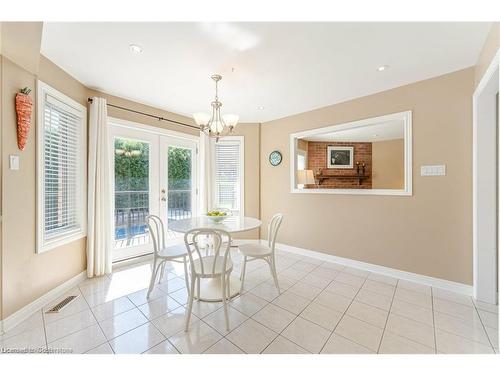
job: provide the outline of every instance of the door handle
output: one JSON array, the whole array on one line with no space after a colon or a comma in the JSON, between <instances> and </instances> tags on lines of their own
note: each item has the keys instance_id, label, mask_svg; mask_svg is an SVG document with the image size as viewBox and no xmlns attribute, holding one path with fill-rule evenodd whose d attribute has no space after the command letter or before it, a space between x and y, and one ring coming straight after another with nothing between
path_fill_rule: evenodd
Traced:
<instances>
[{"instance_id":1,"label":"door handle","mask_svg":"<svg viewBox=\"0 0 500 375\"><path fill-rule=\"evenodd\" d=\"M162 196L161 201L166 201L167 200L164 196L163 198Z\"/></svg>"}]
</instances>

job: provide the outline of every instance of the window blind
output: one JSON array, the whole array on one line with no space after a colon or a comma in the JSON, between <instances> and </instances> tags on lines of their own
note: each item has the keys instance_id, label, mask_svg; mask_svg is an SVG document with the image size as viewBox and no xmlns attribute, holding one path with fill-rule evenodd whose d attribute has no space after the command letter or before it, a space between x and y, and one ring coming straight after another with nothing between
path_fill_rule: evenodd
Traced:
<instances>
[{"instance_id":1,"label":"window blind","mask_svg":"<svg viewBox=\"0 0 500 375\"><path fill-rule=\"evenodd\" d=\"M215 162L216 172L215 176L216 190L216 203L218 207L226 208L232 210L240 210L240 204L239 200L240 194L240 145L236 143L226 143L219 141L215 146Z\"/></svg>"},{"instance_id":2,"label":"window blind","mask_svg":"<svg viewBox=\"0 0 500 375\"><path fill-rule=\"evenodd\" d=\"M45 241L81 230L81 221L79 195L81 180L81 166L79 161L81 156L81 132L82 116L78 111L46 93L43 108L43 219L43 237Z\"/></svg>"}]
</instances>

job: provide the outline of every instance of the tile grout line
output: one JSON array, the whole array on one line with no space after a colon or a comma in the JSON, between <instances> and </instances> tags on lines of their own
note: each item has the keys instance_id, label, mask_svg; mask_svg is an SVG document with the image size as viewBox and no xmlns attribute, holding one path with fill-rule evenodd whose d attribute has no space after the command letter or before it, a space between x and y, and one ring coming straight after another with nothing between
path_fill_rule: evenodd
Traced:
<instances>
[{"instance_id":1,"label":"tile grout line","mask_svg":"<svg viewBox=\"0 0 500 375\"><path fill-rule=\"evenodd\" d=\"M382 333L377 350L376 354L380 354L380 350L383 339L385 334L388 321L391 313L392 307L399 282L399 279L396 279L396 284L394 287L394 289L391 301L388 312L383 329Z\"/></svg>"},{"instance_id":2,"label":"tile grout line","mask_svg":"<svg viewBox=\"0 0 500 375\"><path fill-rule=\"evenodd\" d=\"M486 329L480 314L475 303L474 304L474 300L471 298L474 309L476 312L479 318L479 320L481 323L484 333L485 333L489 343L490 343L491 348L492 348L494 353L496 353L495 350L488 333ZM498 333L498 329L497 327L497 331Z\"/></svg>"},{"instance_id":3,"label":"tile grout line","mask_svg":"<svg viewBox=\"0 0 500 375\"><path fill-rule=\"evenodd\" d=\"M47 350L49 349L47 336L46 329L46 325L44 313L43 308L41 310L42 317L43 329L44 329L45 345Z\"/></svg>"},{"instance_id":4,"label":"tile grout line","mask_svg":"<svg viewBox=\"0 0 500 375\"><path fill-rule=\"evenodd\" d=\"M148 348L139 354L142 354L166 341L171 344L174 349L180 354L182 354L178 347L176 347L172 341L170 341L168 336L162 332L162 330L154 324L153 320L156 320L164 315L168 314L177 309L182 308L186 311L186 306L176 299L169 294L174 293L181 290L185 288L185 286L169 293L165 292L163 289L159 287L162 292L167 296L175 301L179 306L173 309L168 309L165 313L150 319L139 309L139 307L149 303L151 301L148 301L141 305L137 305L129 299L136 309L146 318L147 322L124 333L112 339L113 340L127 333L148 323L152 325L165 339L153 346ZM185 330L183 326L182 329L170 336L171 337L178 334L181 330ZM162 295L156 299L152 300L151 302L163 297ZM202 321L202 319L197 317L195 313L195 315L198 319L198 321ZM171 271L167 271L167 275L168 273ZM165 281L168 283L168 279ZM112 347L110 348L114 351ZM186 275L183 276L186 277Z\"/></svg>"},{"instance_id":5,"label":"tile grout line","mask_svg":"<svg viewBox=\"0 0 500 375\"><path fill-rule=\"evenodd\" d=\"M477 312L479 320L483 329L483 332L486 336L491 347L494 349L488 334L484 325L481 318L476 305L472 301L472 306L465 304L442 298L435 297L436 299L441 300L470 308ZM471 336L466 336L460 333L454 332L452 330L434 327L448 334L461 338L470 342L481 344L487 346L487 344L470 337ZM434 320L434 315L437 311L438 314L444 315L452 319L456 319L463 323L468 324L469 320L462 317L457 316L447 312L443 312L438 310L433 310L433 322ZM432 298L432 307L434 302L434 298Z\"/></svg>"},{"instance_id":6,"label":"tile grout line","mask_svg":"<svg viewBox=\"0 0 500 375\"><path fill-rule=\"evenodd\" d=\"M435 347L434 349L434 353L436 354L438 353L436 331L435 319L434 300L434 292L432 286L431 289L431 303L432 313L433 331L433 335Z\"/></svg>"},{"instance_id":7,"label":"tile grout line","mask_svg":"<svg viewBox=\"0 0 500 375\"><path fill-rule=\"evenodd\" d=\"M281 293L276 297L269 301L259 296L252 293L251 291L261 285L271 280L271 278L269 278L256 285L251 289L244 292L237 297L238 298L248 293L267 302L264 306L251 315L248 316L242 312L237 309L232 307L240 313L247 316L247 319L239 325L230 331L224 334L222 338L208 348L205 352L214 346L219 342L225 339L234 345L244 353L249 354L241 348L227 337L231 333L249 320L251 320L263 326L268 329L269 328L260 323L252 318L254 316L259 312L265 308L281 295ZM285 268L281 271L291 268L295 264L300 261L296 261ZM279 332L278 334L260 353L266 349L279 335ZM289 279L295 282L292 285L292 286L299 282L299 280L295 280ZM291 288L291 285L287 290ZM273 333L274 331L270 329ZM258 268L265 267L263 266ZM284 309L285 311L289 310Z\"/></svg>"},{"instance_id":8,"label":"tile grout line","mask_svg":"<svg viewBox=\"0 0 500 375\"><path fill-rule=\"evenodd\" d=\"M78 288L80 292L82 297L85 301L92 315L96 321L96 323L104 337L106 341L104 342L107 343L109 345L113 353L115 353L112 346L109 343L109 341L104 332L102 328L99 323L99 322L94 313L83 293L80 288L80 286L78 286ZM103 344L103 343L100 344L90 349L85 352L86 353L89 351L94 349Z\"/></svg>"},{"instance_id":9,"label":"tile grout line","mask_svg":"<svg viewBox=\"0 0 500 375\"><path fill-rule=\"evenodd\" d=\"M98 325L106 340L106 342L110 347L114 354L116 354L110 342L121 336L134 330L146 324L150 323L159 331L161 335L166 339L157 344L158 345L162 342L168 339L158 327L141 311L139 307L163 297L168 296L181 305L176 308L184 307L183 305L172 297L171 297L160 288L165 295L144 303L145 304L137 305L128 297L129 294L125 295L103 303L93 306L94 308L116 300L120 298L125 297L134 307L130 309L114 315L110 317L103 320L104 321L126 313L136 309L146 320L146 322L128 330L110 339L106 337L100 323L96 317L93 311L85 297L82 292L82 296L85 300ZM146 289L141 289L131 294L142 291ZM166 314L176 309L172 310L167 310ZM101 344L89 350L92 350L103 344ZM171 343L174 348L178 351L176 347ZM144 351L150 350L149 348ZM183 289L181 288L176 291ZM156 316L153 320L157 318ZM175 291L172 291L173 294ZM161 316L165 314L159 315Z\"/></svg>"},{"instance_id":10,"label":"tile grout line","mask_svg":"<svg viewBox=\"0 0 500 375\"><path fill-rule=\"evenodd\" d=\"M308 306L316 300L319 295L320 294L327 289L329 285L330 285L334 282L337 282L345 285L354 286L352 285L343 283L335 279L346 267L341 268L343 269L338 270L334 269L334 271L337 271L337 274L334 279L332 279L321 291L316 297L309 301L308 305L303 309L300 312L278 335L271 343L262 350L264 350L277 339L277 337L281 335L281 334L289 325L295 321L297 317L301 316L300 317L305 320L321 328L326 329L326 328L306 318L299 315L308 307ZM364 281L362 285L358 288L358 292L353 296L351 302L341 317L337 325L343 317L359 292L362 288L366 281L369 280L368 278L371 273L370 273L365 277L361 277L357 275L347 272L343 272L350 275L355 276L360 278L364 278ZM294 285L295 285L303 280L302 279L325 263L325 262L319 264L300 279L295 281L295 282L289 289ZM369 350L371 350L370 348L366 348L364 345L356 343L349 339L341 335L338 336L341 336L347 340L364 347ZM307 351L309 351L301 346L301 345L291 341L291 342ZM331 293L347 298L349 297L347 297L334 292ZM371 325L374 325L361 319L359 319L359 320ZM279 296L274 298L271 302L268 302L268 304L277 299ZM295 313L285 309L285 311L295 314ZM378 295L382 295L376 292L371 292ZM333 330L329 337L330 338L333 333ZM290 293L295 294L291 290ZM255 315L259 312L258 311L256 313L251 316ZM305 298L298 295L296 295L302 298ZM341 312L333 309L332 310L339 312ZM393 286L389 284L385 284L391 286ZM276 306L282 308L282 307L275 305ZM323 345L322 349L325 347ZM326 345L326 341L325 343L324 345ZM336 327L335 325L334 330ZM372 305L367 305L370 306Z\"/></svg>"},{"instance_id":11,"label":"tile grout line","mask_svg":"<svg viewBox=\"0 0 500 375\"><path fill-rule=\"evenodd\" d=\"M197 317L200 321L208 326L216 332L222 337L202 352L204 353L221 341L225 339L234 345L244 353L246 353L245 351L229 339L227 336L246 322L254 315L266 307L270 302L260 297L255 295L249 290L239 295L235 298L239 298L244 295L248 293L258 298L265 300L268 303L265 305L250 316L249 316L234 307L230 307L237 311L241 314L246 316L247 318L246 320L236 327L223 335L208 323L203 320L206 317L210 315L224 307L222 306L210 313L203 317ZM253 289L262 284L270 280L266 279L259 283L251 289ZM250 272L256 271L261 268L265 266L261 266L256 269ZM172 345L176 348L179 353L181 353L176 346L172 343ZM232 300L231 298L227 306L229 307Z\"/></svg>"},{"instance_id":12,"label":"tile grout line","mask_svg":"<svg viewBox=\"0 0 500 375\"><path fill-rule=\"evenodd\" d=\"M246 292L266 301L266 305L265 305L250 316L248 318L245 322L240 325L240 326L250 319L258 324L259 324L273 332L276 333L276 332L255 320L252 317L265 308L274 301L281 296L281 293L270 301L269 301L250 292L260 285L269 280L267 280L257 285L253 288ZM292 322L296 320L296 319L305 308L307 308L312 301L310 301L307 306L302 309L298 315L290 311L279 306L273 304L273 306L280 308L292 314L296 315L294 319L281 330L273 340L260 351L261 354L266 350L268 346L272 344L276 339ZM314 270L324 263L323 262L315 266L311 271L306 273L303 277L297 280L289 279L295 282L284 292L289 291L290 288L295 285L308 275ZM238 347L241 351L242 349L228 338L227 337L233 330L227 333L224 337L234 345ZM284 269L291 268L295 264L301 260L299 260ZM296 343L292 341L290 341L302 348L308 352L309 351ZM325 289L331 282L324 287ZM290 293L295 294L291 290ZM239 327L238 325L235 329ZM242 351L247 353L244 350ZM296 295L299 297L301 296ZM317 324L313 322L312 323Z\"/></svg>"},{"instance_id":13,"label":"tile grout line","mask_svg":"<svg viewBox=\"0 0 500 375\"><path fill-rule=\"evenodd\" d=\"M91 325L85 327L78 330L77 331L66 334L52 341L52 343L80 332L94 325L95 324L91 324ZM48 323L48 325L53 324L60 321L74 316L78 314L80 314L86 311L85 309L80 311L59 319L51 323ZM82 297L87 304L87 306L89 306L87 302L83 295L80 291L80 293ZM93 313L89 307L89 312L90 310L93 316ZM45 329L45 319L44 321L44 331ZM47 347L49 343L47 338ZM76 287L80 290L79 288L78 286ZM43 314L43 310L42 308L42 312ZM97 324L97 319L96 322Z\"/></svg>"},{"instance_id":14,"label":"tile grout line","mask_svg":"<svg viewBox=\"0 0 500 375\"><path fill-rule=\"evenodd\" d=\"M274 298L270 301L267 301L267 300L252 293L250 291L254 289L261 284L259 284L247 292L248 293L261 299L262 299L267 302L264 306L248 317L248 319L243 323L240 326L250 319L256 323L259 324L264 327L275 333L277 332L275 331L274 331L261 323L260 323L251 317L253 317L259 313L260 311L264 309L274 301L279 298L282 294L283 293L280 293ZM296 317L279 332L273 340L262 349L258 354L262 354L264 350L266 350L268 346L272 344L281 333L282 332L296 319L298 315L296 315ZM230 342L241 350L245 353L247 353L245 351L233 342L228 338L227 337L232 331L227 333L224 337L225 338ZM293 286L298 283L301 279L297 280L292 280L295 281L284 293L290 289ZM292 313L292 312L279 306L273 304L273 306L275 306L284 310L290 313ZM285 269L291 268L293 264L297 263L300 261L297 261ZM305 274L303 278L307 276L312 270L308 273ZM313 270L317 268L316 266ZM295 293L291 292L289 292L293 294Z\"/></svg>"},{"instance_id":15,"label":"tile grout line","mask_svg":"<svg viewBox=\"0 0 500 375\"><path fill-rule=\"evenodd\" d=\"M323 351L326 345L332 336L334 334L335 330L342 320L346 314L348 310L354 301L356 297L359 293L366 282L367 278L368 280L369 273L367 276L360 287L356 293L353 297L347 308L345 310L337 323L333 329L332 332L322 347L320 351L320 353ZM355 342L351 340L350 340L348 341Z\"/></svg>"},{"instance_id":16,"label":"tile grout line","mask_svg":"<svg viewBox=\"0 0 500 375\"><path fill-rule=\"evenodd\" d=\"M217 309L209 313L204 317L198 317L196 314L192 313L197 317L198 321L195 323L201 322L205 324L212 329L218 334L222 337L202 352L203 353L204 353L221 341L226 338L226 335L232 332L230 331L226 334L222 334L219 332L213 327L208 323L203 320L205 317L210 315L214 313L223 307L222 306ZM177 351L178 353L182 354L178 347L176 347L174 343L168 339L170 338L165 335L165 340L169 342ZM170 298L172 298L181 305L177 308L183 307L184 309L186 308L185 304L180 304L182 303L173 297L171 297L168 292L166 295L170 296ZM185 329L183 328L177 332L170 336L171 337L172 337L180 333ZM151 321L150 321L153 326L159 330L163 336L163 332ZM156 319L166 314L168 314L168 312L155 318ZM239 347L230 341L230 342L241 350ZM185 288L181 288L177 290L180 290ZM171 292L173 293L176 292L176 291ZM237 311L241 313L238 309ZM230 299L229 303L232 300ZM241 324L237 326L239 327ZM244 316L245 314L242 313ZM148 348L146 351L149 350Z\"/></svg>"},{"instance_id":17,"label":"tile grout line","mask_svg":"<svg viewBox=\"0 0 500 375\"><path fill-rule=\"evenodd\" d=\"M335 280L333 279L326 285L316 297L309 301L309 303L296 315L294 319L281 330L278 334L260 353L262 354L272 343L276 341L276 340L300 315L313 301L317 299L317 297ZM302 278L291 286L295 285L320 266L321 265L316 265L318 266L314 268ZM283 336L286 339L303 349L310 353L311 352L299 344ZM325 328L318 324L305 319L306 320L322 328ZM272 300L275 301L279 296ZM289 292L296 295L296 294L291 291ZM275 306L282 308L282 307L272 304ZM286 311L290 311L283 308ZM304 319L303 317L300 318ZM273 302L268 302L271 303Z\"/></svg>"},{"instance_id":18,"label":"tile grout line","mask_svg":"<svg viewBox=\"0 0 500 375\"><path fill-rule=\"evenodd\" d=\"M123 335L132 331L149 323L153 325L160 333L162 335L167 339L167 338L152 322L139 308L137 305L128 298L128 295L122 296L127 298L134 306L133 308L128 310L112 316L109 318L103 320L103 321L114 318L117 316L124 314L133 310L137 309L142 316L146 319L146 322L124 332L116 336L111 339L108 339L103 330L100 323L96 317L93 311L85 297L82 292L82 296L87 303L92 314L96 320L96 322L106 340L106 342L110 347L114 354L116 354L110 342ZM103 305L107 302L104 303L93 306L95 307ZM94 349L103 344L103 343L89 350L89 351ZM117 300L119 298L116 298L108 302L109 302ZM172 310L170 310L165 313L168 313ZM139 306L143 305L149 302L147 302ZM149 347L146 351L150 349Z\"/></svg>"}]
</instances>

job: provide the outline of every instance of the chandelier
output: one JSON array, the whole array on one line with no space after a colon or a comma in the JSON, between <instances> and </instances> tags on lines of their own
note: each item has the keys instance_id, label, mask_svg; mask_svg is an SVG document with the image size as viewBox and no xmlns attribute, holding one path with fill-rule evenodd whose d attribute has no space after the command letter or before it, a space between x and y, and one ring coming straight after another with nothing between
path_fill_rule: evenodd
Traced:
<instances>
[{"instance_id":1,"label":"chandelier","mask_svg":"<svg viewBox=\"0 0 500 375\"><path fill-rule=\"evenodd\" d=\"M220 110L223 104L218 99L218 82L222 79L221 75L215 74L210 77L215 83L215 100L211 102L212 109L212 113L194 113L193 117L196 123L201 128L199 129L210 137L214 137L217 141L221 137L232 134L239 119L239 115L231 114L221 115Z\"/></svg>"}]
</instances>

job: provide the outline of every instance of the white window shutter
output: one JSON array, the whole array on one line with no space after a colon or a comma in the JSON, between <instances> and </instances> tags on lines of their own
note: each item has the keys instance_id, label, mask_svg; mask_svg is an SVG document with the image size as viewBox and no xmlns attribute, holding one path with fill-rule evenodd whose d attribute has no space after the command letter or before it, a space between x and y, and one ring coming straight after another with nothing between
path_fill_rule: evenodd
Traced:
<instances>
[{"instance_id":1,"label":"white window shutter","mask_svg":"<svg viewBox=\"0 0 500 375\"><path fill-rule=\"evenodd\" d=\"M44 85L39 106L39 147L39 174L41 178L39 182L39 241L38 250L43 251L61 244L64 239L70 240L77 235L81 236L84 231L85 224L83 220L84 200L83 196L84 170L83 161L86 154L83 137L85 133L81 128L85 126L86 114L85 110L81 105L78 109L70 99L66 103L61 93L59 97L52 96L48 91L56 91Z\"/></svg>"},{"instance_id":2,"label":"white window shutter","mask_svg":"<svg viewBox=\"0 0 500 375\"><path fill-rule=\"evenodd\" d=\"M216 203L218 207L225 208L235 211L240 210L240 183L241 179L240 160L240 144L233 142L224 143L226 142L219 141L215 146L215 173L216 195Z\"/></svg>"}]
</instances>

